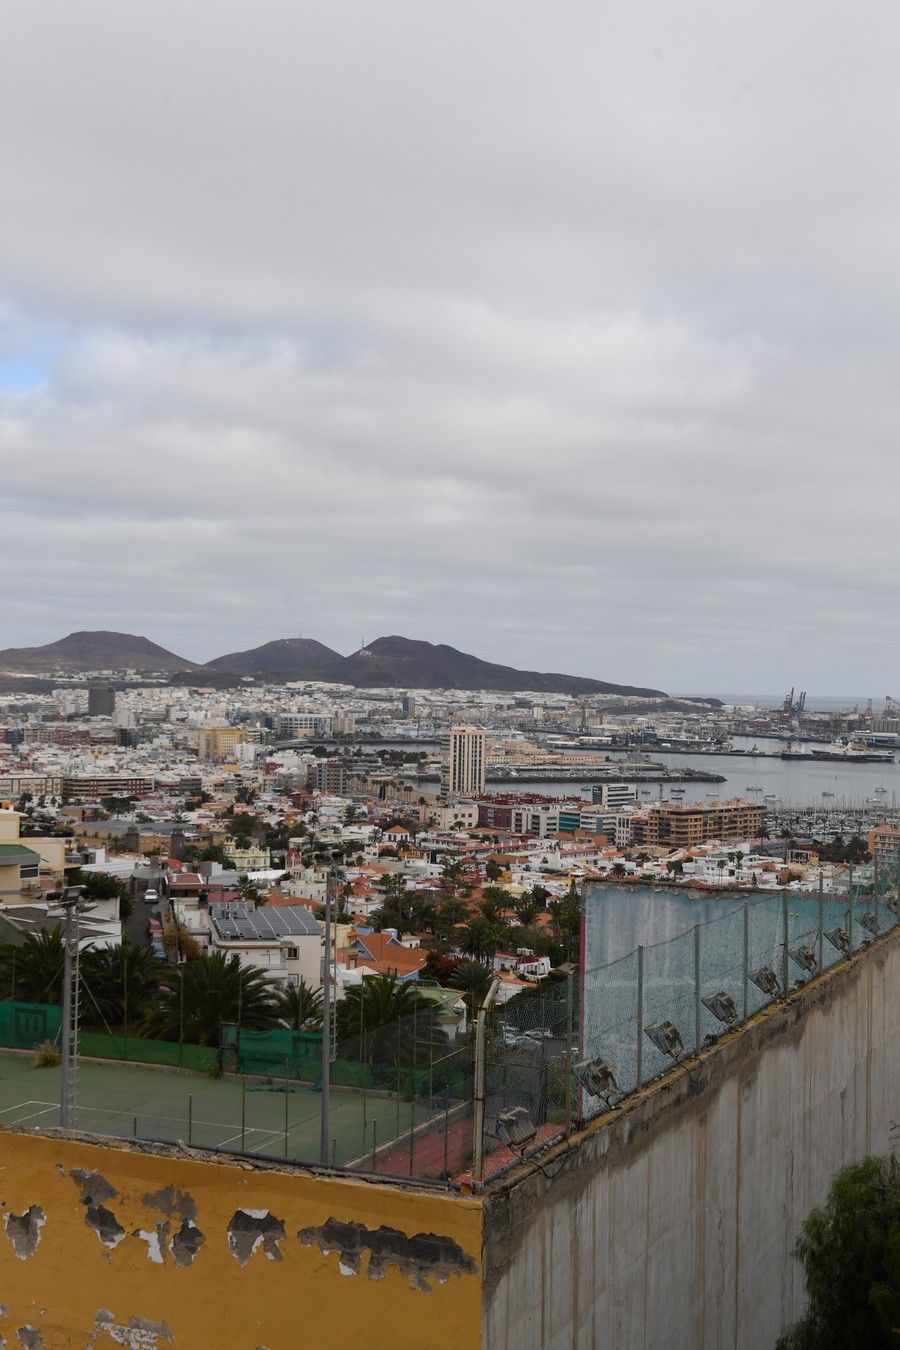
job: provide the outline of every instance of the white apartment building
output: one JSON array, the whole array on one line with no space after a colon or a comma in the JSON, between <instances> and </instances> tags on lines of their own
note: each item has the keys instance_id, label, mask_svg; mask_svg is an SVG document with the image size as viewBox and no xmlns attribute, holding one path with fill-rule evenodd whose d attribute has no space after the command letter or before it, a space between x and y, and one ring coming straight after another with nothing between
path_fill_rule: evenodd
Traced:
<instances>
[{"instance_id":1,"label":"white apartment building","mask_svg":"<svg viewBox=\"0 0 900 1350\"><path fill-rule=\"evenodd\" d=\"M606 810L612 810L626 807L635 803L637 796L637 789L634 784L622 783L602 783L594 786L592 792L593 804L602 806Z\"/></svg>"},{"instance_id":2,"label":"white apartment building","mask_svg":"<svg viewBox=\"0 0 900 1350\"><path fill-rule=\"evenodd\" d=\"M322 927L306 906L264 906L258 909L244 902L210 903L209 910L209 939L211 948L229 955L236 954L243 965L258 968L270 979L285 984L298 985L301 977L308 986L316 989L321 985Z\"/></svg>"},{"instance_id":3,"label":"white apartment building","mask_svg":"<svg viewBox=\"0 0 900 1350\"><path fill-rule=\"evenodd\" d=\"M442 797L473 797L485 791L485 732L473 725L456 725L451 727L447 739L442 767L441 792Z\"/></svg>"}]
</instances>

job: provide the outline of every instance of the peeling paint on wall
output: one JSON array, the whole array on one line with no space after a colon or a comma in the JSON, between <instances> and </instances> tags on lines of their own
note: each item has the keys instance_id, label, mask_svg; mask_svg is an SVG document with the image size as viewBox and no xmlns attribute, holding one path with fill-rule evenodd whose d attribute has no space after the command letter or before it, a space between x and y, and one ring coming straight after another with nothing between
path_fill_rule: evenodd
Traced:
<instances>
[{"instance_id":1,"label":"peeling paint on wall","mask_svg":"<svg viewBox=\"0 0 900 1350\"><path fill-rule=\"evenodd\" d=\"M189 1193L174 1186L170 1185L158 1191L143 1195L143 1204L158 1210L171 1219L178 1218L194 1222L198 1216L198 1208L193 1198Z\"/></svg>"},{"instance_id":2,"label":"peeling paint on wall","mask_svg":"<svg viewBox=\"0 0 900 1350\"><path fill-rule=\"evenodd\" d=\"M422 1292L432 1292L431 1280L444 1284L451 1275L477 1272L477 1265L454 1240L431 1233L420 1233L410 1237L396 1229L384 1226L372 1231L360 1223L343 1222L330 1218L321 1227L301 1229L298 1234L299 1241L306 1246L317 1244L324 1256L336 1251L339 1255L341 1274L359 1274L362 1256L368 1252L368 1278L374 1280L383 1278L388 1267L393 1265L403 1274L409 1276L411 1287Z\"/></svg>"},{"instance_id":3,"label":"peeling paint on wall","mask_svg":"<svg viewBox=\"0 0 900 1350\"><path fill-rule=\"evenodd\" d=\"M173 1234L169 1245L176 1267L187 1267L192 1264L197 1253L205 1241L205 1234L190 1220L185 1218L177 1232Z\"/></svg>"},{"instance_id":4,"label":"peeling paint on wall","mask_svg":"<svg viewBox=\"0 0 900 1350\"><path fill-rule=\"evenodd\" d=\"M160 1221L153 1229L136 1229L132 1235L147 1243L148 1249L148 1258L155 1264L164 1264L165 1257L164 1253L165 1243L169 1230L169 1223Z\"/></svg>"},{"instance_id":5,"label":"peeling paint on wall","mask_svg":"<svg viewBox=\"0 0 900 1350\"><path fill-rule=\"evenodd\" d=\"M175 1266L182 1268L190 1266L207 1238L195 1223L199 1213L197 1204L189 1193L171 1185L155 1192L143 1195L143 1203L158 1210L173 1220L180 1219L180 1224L168 1243L168 1249L172 1254ZM164 1262L164 1250L170 1227L168 1223L156 1224L155 1232L159 1241L154 1245L147 1230L141 1230L135 1234L148 1242L150 1259L158 1263ZM159 1255L155 1255L158 1247Z\"/></svg>"},{"instance_id":6,"label":"peeling paint on wall","mask_svg":"<svg viewBox=\"0 0 900 1350\"><path fill-rule=\"evenodd\" d=\"M378 1340L398 1350L434 1350L451 1343L459 1350L476 1350L480 1334L481 1282L476 1272L481 1252L481 1200L315 1175L297 1168L185 1156L170 1148L18 1132L0 1127L4 1166L0 1171L0 1294L11 1310L0 1324L0 1350L170 1350L233 1346L251 1350L294 1350L302 1341L356 1350ZM420 1312L424 1287L432 1285L424 1321ZM340 1328L333 1324L334 1295L340 1300ZM327 1258L320 1255L319 1237L336 1252ZM306 1246L295 1238L298 1232L315 1236ZM28 1260L23 1257L39 1236L39 1245ZM441 1283L456 1270L462 1277Z\"/></svg>"},{"instance_id":7,"label":"peeling paint on wall","mask_svg":"<svg viewBox=\"0 0 900 1350\"><path fill-rule=\"evenodd\" d=\"M72 1169L70 1175L80 1189L81 1203L86 1206L85 1225L95 1231L100 1241L111 1251L127 1236L125 1230L111 1210L106 1207L102 1202L116 1197L118 1193L99 1172L88 1173L82 1169Z\"/></svg>"},{"instance_id":8,"label":"peeling paint on wall","mask_svg":"<svg viewBox=\"0 0 900 1350\"><path fill-rule=\"evenodd\" d=\"M284 1222L271 1214L268 1210L238 1209L227 1226L230 1252L243 1265L247 1264L254 1252L261 1248L269 1260L282 1261L279 1243L286 1237Z\"/></svg>"},{"instance_id":9,"label":"peeling paint on wall","mask_svg":"<svg viewBox=\"0 0 900 1350\"><path fill-rule=\"evenodd\" d=\"M25 1260L34 1254L40 1241L40 1231L46 1221L43 1210L38 1205L32 1205L21 1215L7 1213L4 1222L6 1235L19 1259Z\"/></svg>"},{"instance_id":10,"label":"peeling paint on wall","mask_svg":"<svg viewBox=\"0 0 900 1350\"><path fill-rule=\"evenodd\" d=\"M170 1344L174 1341L173 1334L165 1322L155 1321L138 1316L131 1317L127 1323L117 1322L114 1313L102 1308L96 1315L94 1331L84 1350L93 1350L99 1335L109 1335L115 1344L125 1347L129 1350L162 1350L163 1343Z\"/></svg>"}]
</instances>

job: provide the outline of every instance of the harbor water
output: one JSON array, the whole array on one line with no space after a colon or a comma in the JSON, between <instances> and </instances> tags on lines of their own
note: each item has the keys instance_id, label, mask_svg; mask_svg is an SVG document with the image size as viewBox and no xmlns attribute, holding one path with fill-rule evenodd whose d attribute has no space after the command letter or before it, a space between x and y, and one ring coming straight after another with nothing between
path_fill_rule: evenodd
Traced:
<instances>
[{"instance_id":1,"label":"harbor water","mask_svg":"<svg viewBox=\"0 0 900 1350\"><path fill-rule=\"evenodd\" d=\"M671 768L700 769L722 775L726 781L719 783L690 783L644 782L637 785L639 799L699 802L714 798L743 797L752 802L769 806L775 801L784 806L861 807L867 804L895 807L900 799L900 764L786 760L776 757L784 748L784 743L776 740L735 738L735 749L750 749L754 743L763 754L718 754L684 755L647 750L649 759ZM524 778L490 788L494 791L535 793L556 797L591 797L590 787L576 783L548 783ZM627 755L610 751L610 758L625 762Z\"/></svg>"}]
</instances>

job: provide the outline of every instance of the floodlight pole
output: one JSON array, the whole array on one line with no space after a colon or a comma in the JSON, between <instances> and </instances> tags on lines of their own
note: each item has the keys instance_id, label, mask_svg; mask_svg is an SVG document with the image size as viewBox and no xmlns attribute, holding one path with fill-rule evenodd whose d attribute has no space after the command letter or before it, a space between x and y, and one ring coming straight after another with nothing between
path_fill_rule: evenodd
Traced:
<instances>
[{"instance_id":1,"label":"floodlight pole","mask_svg":"<svg viewBox=\"0 0 900 1350\"><path fill-rule=\"evenodd\" d=\"M71 1118L74 1114L77 1065L77 1000L73 999L74 985L78 978L78 960L79 926L77 922L77 906L83 887L71 887L64 890L60 898L60 904L64 911L64 961L60 1075L60 1128L69 1128Z\"/></svg>"},{"instance_id":2,"label":"floodlight pole","mask_svg":"<svg viewBox=\"0 0 900 1350\"><path fill-rule=\"evenodd\" d=\"M331 1023L332 1017L331 994L331 943L333 888L335 868L331 862L326 877L325 922L324 938L325 948L322 978L323 1011L322 1030L321 1079L320 1156L320 1164L327 1167L329 1159L330 1131L329 1111L330 1103Z\"/></svg>"}]
</instances>

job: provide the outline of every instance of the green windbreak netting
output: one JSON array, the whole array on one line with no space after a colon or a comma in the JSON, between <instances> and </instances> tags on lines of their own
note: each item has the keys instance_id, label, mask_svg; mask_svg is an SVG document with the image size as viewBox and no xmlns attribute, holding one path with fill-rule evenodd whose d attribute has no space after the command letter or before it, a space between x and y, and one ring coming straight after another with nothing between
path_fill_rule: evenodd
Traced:
<instances>
[{"instance_id":1,"label":"green windbreak netting","mask_svg":"<svg viewBox=\"0 0 900 1350\"><path fill-rule=\"evenodd\" d=\"M285 1074L311 1081L318 1077L321 1057L322 1033L297 1031L281 1027L266 1031L248 1031L229 1025L223 1028L222 1044L225 1055L224 1066L244 1073L270 1075Z\"/></svg>"},{"instance_id":2,"label":"green windbreak netting","mask_svg":"<svg viewBox=\"0 0 900 1350\"><path fill-rule=\"evenodd\" d=\"M112 1033L102 1033L83 1030L78 1034L79 1051L84 1056L207 1070L216 1069L219 1059L219 1047L207 1047ZM0 1046L17 1049L33 1049L46 1040L59 1044L61 1031L61 1006L0 1000Z\"/></svg>"},{"instance_id":3,"label":"green windbreak netting","mask_svg":"<svg viewBox=\"0 0 900 1350\"><path fill-rule=\"evenodd\" d=\"M276 1077L285 1076L318 1085L321 1078L322 1036L320 1032L294 1031L282 1028L259 1032L240 1030L234 1025L223 1026L222 1044L224 1069L246 1074ZM436 1092L454 1096L462 1095L466 1071L458 1055L437 1056L426 1047L422 1051L423 1063L414 1065L400 1063L389 1058L382 1062L343 1056L339 1053L331 1060L330 1079L333 1086L400 1092L405 1097L432 1095Z\"/></svg>"},{"instance_id":4,"label":"green windbreak netting","mask_svg":"<svg viewBox=\"0 0 900 1350\"><path fill-rule=\"evenodd\" d=\"M121 1060L137 1063L157 1064L174 1067L183 1067L205 1071L214 1069L218 1066L219 1056L218 1048L184 1043L162 1041L139 1037L83 1031L78 1036L79 1051L83 1056Z\"/></svg>"},{"instance_id":5,"label":"green windbreak netting","mask_svg":"<svg viewBox=\"0 0 900 1350\"><path fill-rule=\"evenodd\" d=\"M56 1041L59 1037L61 1025L61 1008L56 1005L36 1004L3 1000L0 1004L0 1045L15 1048L33 1048L45 1041Z\"/></svg>"}]
</instances>

